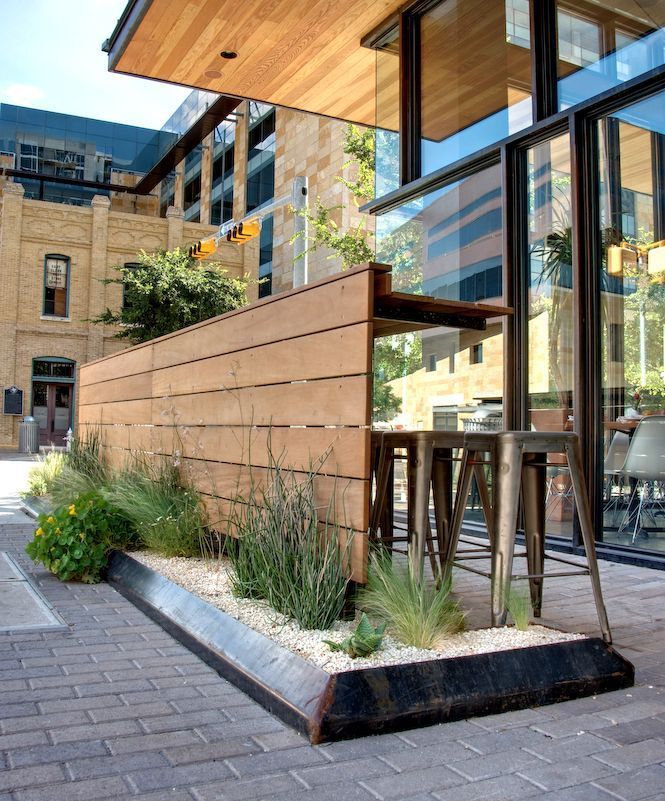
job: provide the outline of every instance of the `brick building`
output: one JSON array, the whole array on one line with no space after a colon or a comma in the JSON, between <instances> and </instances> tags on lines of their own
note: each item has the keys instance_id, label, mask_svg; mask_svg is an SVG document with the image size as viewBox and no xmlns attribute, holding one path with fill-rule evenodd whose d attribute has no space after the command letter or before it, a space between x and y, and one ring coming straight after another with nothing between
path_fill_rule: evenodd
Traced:
<instances>
[{"instance_id":1,"label":"brick building","mask_svg":"<svg viewBox=\"0 0 665 801\"><path fill-rule=\"evenodd\" d=\"M77 366L125 347L125 342L113 338L114 331L88 322L107 307L118 308L122 302L122 287L102 281L115 275L114 266L135 263L138 251L186 246L215 232L221 223L240 219L277 199L290 197L295 176L307 176L311 200L320 197L326 205L347 204L335 214L343 227L360 219L337 176L350 176L343 151L344 123L249 101L240 103L209 93L193 92L159 132L140 128L0 104L0 271L3 287L0 303L0 381L4 390L15 387L23 391L22 406L7 410L35 415L40 422L41 442L58 444L75 419ZM293 217L287 202L263 219L261 236L241 247L224 243L215 256L233 275L248 274L263 281L250 287L250 299L292 287ZM21 414L0 414L0 447L16 447ZM320 250L309 257L309 281L339 270L339 263Z\"/></svg>"}]
</instances>

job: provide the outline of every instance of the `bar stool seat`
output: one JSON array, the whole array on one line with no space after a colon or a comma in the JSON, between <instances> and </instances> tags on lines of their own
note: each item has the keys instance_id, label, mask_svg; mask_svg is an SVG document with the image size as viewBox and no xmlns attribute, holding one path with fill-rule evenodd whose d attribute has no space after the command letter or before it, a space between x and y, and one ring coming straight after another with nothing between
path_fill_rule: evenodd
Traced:
<instances>
[{"instance_id":1,"label":"bar stool seat","mask_svg":"<svg viewBox=\"0 0 665 801\"><path fill-rule=\"evenodd\" d=\"M407 477L408 489L407 512L407 539L410 564L414 575L421 576L423 559L427 548L433 573L438 577L445 565L453 506L453 451L464 447L464 433L444 431L387 431L372 433L376 474L376 491L370 519L369 540L379 540L377 532L381 531L381 541L391 548L395 540L393 534L392 485L395 450L405 449L407 453ZM484 473L478 469L477 480L484 510L490 507ZM433 493L437 537L433 537L429 517L430 485Z\"/></svg>"},{"instance_id":2,"label":"bar stool seat","mask_svg":"<svg viewBox=\"0 0 665 801\"><path fill-rule=\"evenodd\" d=\"M507 600L511 583L520 498L521 497L524 523L528 577L534 615L540 617L544 574L545 511L547 455L553 453L565 455L587 560L586 567L559 557L548 557L556 561L575 566L578 570L549 574L558 576L582 574L589 574L603 639L610 644L611 634L601 591L587 491L581 464L579 438L572 432L513 432L466 433L456 501L447 546L445 575L449 575L454 563L462 525L465 506L474 469L480 464L491 464L493 476L493 518L490 533L492 626L505 625L507 613Z\"/></svg>"}]
</instances>

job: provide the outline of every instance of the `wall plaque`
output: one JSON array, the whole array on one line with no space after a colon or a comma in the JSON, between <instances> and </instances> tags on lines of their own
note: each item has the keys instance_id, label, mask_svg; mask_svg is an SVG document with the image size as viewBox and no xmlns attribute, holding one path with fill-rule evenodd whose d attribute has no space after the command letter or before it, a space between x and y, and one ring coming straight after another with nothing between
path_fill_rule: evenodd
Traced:
<instances>
[{"instance_id":1,"label":"wall plaque","mask_svg":"<svg viewBox=\"0 0 665 801\"><path fill-rule=\"evenodd\" d=\"M4 389L4 395L3 414L10 415L23 415L23 391L16 386L12 386Z\"/></svg>"}]
</instances>

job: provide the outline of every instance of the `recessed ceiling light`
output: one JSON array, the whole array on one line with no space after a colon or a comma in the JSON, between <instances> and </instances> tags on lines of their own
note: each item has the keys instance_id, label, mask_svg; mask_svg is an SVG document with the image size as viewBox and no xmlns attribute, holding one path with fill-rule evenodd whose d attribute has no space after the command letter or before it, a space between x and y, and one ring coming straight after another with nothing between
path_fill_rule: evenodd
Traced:
<instances>
[{"instance_id":1,"label":"recessed ceiling light","mask_svg":"<svg viewBox=\"0 0 665 801\"><path fill-rule=\"evenodd\" d=\"M225 59L235 59L238 55L236 51L226 50L224 50L220 52L220 56Z\"/></svg>"},{"instance_id":2,"label":"recessed ceiling light","mask_svg":"<svg viewBox=\"0 0 665 801\"><path fill-rule=\"evenodd\" d=\"M212 69L204 71L204 75L205 77L211 79L215 79L220 78L222 77L222 73L218 70Z\"/></svg>"}]
</instances>

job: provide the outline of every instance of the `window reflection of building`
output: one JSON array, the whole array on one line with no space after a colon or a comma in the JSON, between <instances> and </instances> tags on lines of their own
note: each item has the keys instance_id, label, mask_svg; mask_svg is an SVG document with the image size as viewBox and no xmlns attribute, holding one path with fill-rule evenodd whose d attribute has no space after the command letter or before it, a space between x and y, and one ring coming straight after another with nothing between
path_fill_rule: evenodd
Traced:
<instances>
[{"instance_id":1,"label":"window reflection of building","mask_svg":"<svg viewBox=\"0 0 665 801\"><path fill-rule=\"evenodd\" d=\"M274 107L259 103L250 102L247 153L246 211L250 212L273 200L275 188L275 125L276 117ZM260 237L259 268L259 297L270 295L272 290L273 230L273 219L272 215L263 219Z\"/></svg>"}]
</instances>

